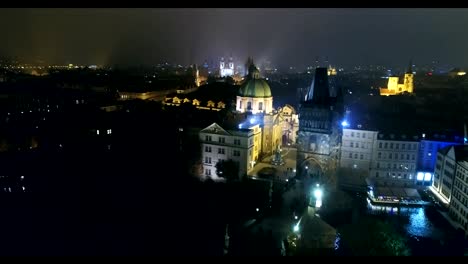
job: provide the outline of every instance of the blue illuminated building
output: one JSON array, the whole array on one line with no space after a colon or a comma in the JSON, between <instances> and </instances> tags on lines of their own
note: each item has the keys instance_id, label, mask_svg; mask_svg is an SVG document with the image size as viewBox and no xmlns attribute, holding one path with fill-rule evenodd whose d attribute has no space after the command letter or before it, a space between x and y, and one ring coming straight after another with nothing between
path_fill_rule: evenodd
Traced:
<instances>
[{"instance_id":1,"label":"blue illuminated building","mask_svg":"<svg viewBox=\"0 0 468 264\"><path fill-rule=\"evenodd\" d=\"M430 173L431 175L434 173L437 156L437 151L448 146L453 145L462 145L464 140L463 136L451 136L440 134L423 134L420 144L418 155L417 170L418 173L417 182L418 185L432 185L432 177L428 181L428 177L424 176L424 180L420 175L426 175L426 173Z\"/></svg>"}]
</instances>

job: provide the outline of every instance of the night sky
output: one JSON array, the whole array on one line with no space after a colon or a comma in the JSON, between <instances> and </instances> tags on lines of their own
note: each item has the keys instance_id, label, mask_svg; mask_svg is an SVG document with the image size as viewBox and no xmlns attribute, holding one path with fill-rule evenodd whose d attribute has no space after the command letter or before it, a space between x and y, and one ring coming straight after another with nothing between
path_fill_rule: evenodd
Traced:
<instances>
[{"instance_id":1,"label":"night sky","mask_svg":"<svg viewBox=\"0 0 468 264\"><path fill-rule=\"evenodd\" d=\"M0 47L0 55L15 56L29 62L39 59L52 63L141 65L167 61L180 64L201 63L206 59L216 61L219 57L233 55L243 63L250 54L258 61L267 59L279 67L313 65L316 56L328 56L331 63L346 66L362 64L382 64L392 66L405 66L411 57L416 64L424 64L434 60L459 66L468 66L468 9L370 9L0 9L0 22L2 29Z\"/></svg>"}]
</instances>

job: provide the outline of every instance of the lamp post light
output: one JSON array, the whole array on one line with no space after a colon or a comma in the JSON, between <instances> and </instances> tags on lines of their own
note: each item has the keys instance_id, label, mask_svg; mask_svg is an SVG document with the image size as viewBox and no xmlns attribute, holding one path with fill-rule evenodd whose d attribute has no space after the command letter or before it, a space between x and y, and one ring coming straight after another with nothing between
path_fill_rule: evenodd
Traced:
<instances>
[{"instance_id":1,"label":"lamp post light","mask_svg":"<svg viewBox=\"0 0 468 264\"><path fill-rule=\"evenodd\" d=\"M314 204L313 201L315 204L315 208L320 208L322 205L323 190L321 189L319 184L316 184L316 189L315 187L312 194L314 195L311 197L311 201L310 203L311 205ZM313 197L314 202L313 200L312 202L312 200Z\"/></svg>"}]
</instances>

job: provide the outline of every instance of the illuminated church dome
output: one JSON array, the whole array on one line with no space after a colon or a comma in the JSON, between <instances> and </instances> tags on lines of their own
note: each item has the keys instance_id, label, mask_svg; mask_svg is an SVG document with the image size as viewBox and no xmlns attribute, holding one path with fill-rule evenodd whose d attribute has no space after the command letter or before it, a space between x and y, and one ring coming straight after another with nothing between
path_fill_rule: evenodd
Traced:
<instances>
[{"instance_id":1,"label":"illuminated church dome","mask_svg":"<svg viewBox=\"0 0 468 264\"><path fill-rule=\"evenodd\" d=\"M239 96L244 97L248 97L263 98L272 96L270 87L266 81L260 78L260 74L258 69L252 64L249 69L249 74L247 79L241 86L239 90Z\"/></svg>"},{"instance_id":2,"label":"illuminated church dome","mask_svg":"<svg viewBox=\"0 0 468 264\"><path fill-rule=\"evenodd\" d=\"M249 73L245 82L241 86L237 98L236 110L240 112L264 113L271 113L273 109L272 108L273 97L272 96L270 87L265 80L260 78L260 73L256 66L252 62L249 67Z\"/></svg>"}]
</instances>

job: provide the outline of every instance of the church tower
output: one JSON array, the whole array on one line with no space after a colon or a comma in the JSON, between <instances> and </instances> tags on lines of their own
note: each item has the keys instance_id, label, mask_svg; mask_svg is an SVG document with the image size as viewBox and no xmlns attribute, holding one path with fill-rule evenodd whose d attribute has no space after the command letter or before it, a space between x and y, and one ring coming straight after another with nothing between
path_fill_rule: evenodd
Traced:
<instances>
[{"instance_id":1,"label":"church tower","mask_svg":"<svg viewBox=\"0 0 468 264\"><path fill-rule=\"evenodd\" d=\"M234 64L232 56L231 56L229 60L229 69L233 71L231 72L234 72Z\"/></svg>"},{"instance_id":2,"label":"church tower","mask_svg":"<svg viewBox=\"0 0 468 264\"><path fill-rule=\"evenodd\" d=\"M412 61L410 60L409 66L407 71L404 76L404 91L408 92L409 93L413 93L414 88L413 84L414 78L414 76L412 68Z\"/></svg>"},{"instance_id":3,"label":"church tower","mask_svg":"<svg viewBox=\"0 0 468 264\"><path fill-rule=\"evenodd\" d=\"M299 127L297 141L297 176L310 183L321 183L336 184L335 174L339 158L340 151L341 133L342 106L340 106L341 100L337 96L342 96L342 92L332 92L329 84L328 75L328 69L320 67L316 69L314 79L310 88L299 107Z\"/></svg>"},{"instance_id":4,"label":"church tower","mask_svg":"<svg viewBox=\"0 0 468 264\"><path fill-rule=\"evenodd\" d=\"M222 57L220 63L220 73L221 75L225 67L224 57Z\"/></svg>"}]
</instances>

